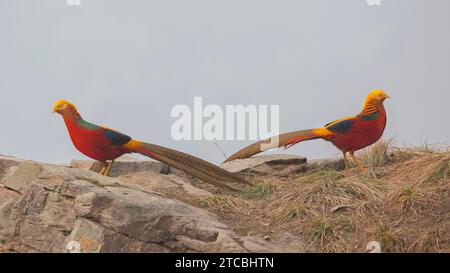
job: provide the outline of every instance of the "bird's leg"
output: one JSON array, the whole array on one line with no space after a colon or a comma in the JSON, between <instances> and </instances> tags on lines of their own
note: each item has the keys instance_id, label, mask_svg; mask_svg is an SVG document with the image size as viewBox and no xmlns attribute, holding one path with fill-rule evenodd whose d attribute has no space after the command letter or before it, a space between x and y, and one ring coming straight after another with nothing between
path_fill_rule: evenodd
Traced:
<instances>
[{"instance_id":1,"label":"bird's leg","mask_svg":"<svg viewBox=\"0 0 450 273\"><path fill-rule=\"evenodd\" d=\"M108 174L115 160L112 160L109 164L105 171L103 175L106 176L108 176Z\"/></svg>"},{"instance_id":2,"label":"bird's leg","mask_svg":"<svg viewBox=\"0 0 450 273\"><path fill-rule=\"evenodd\" d=\"M361 161L356 158L354 154L354 151L350 151L352 152L349 152L352 159L355 165L355 166L359 166L361 165Z\"/></svg>"},{"instance_id":3,"label":"bird's leg","mask_svg":"<svg viewBox=\"0 0 450 273\"><path fill-rule=\"evenodd\" d=\"M343 152L344 160L345 167L344 171L347 171L349 168L349 164L348 159L346 153L348 152Z\"/></svg>"},{"instance_id":4,"label":"bird's leg","mask_svg":"<svg viewBox=\"0 0 450 273\"><path fill-rule=\"evenodd\" d=\"M105 175L104 174L107 168L107 163L105 162L101 162L102 166L103 166L102 169L99 174L101 175Z\"/></svg>"}]
</instances>

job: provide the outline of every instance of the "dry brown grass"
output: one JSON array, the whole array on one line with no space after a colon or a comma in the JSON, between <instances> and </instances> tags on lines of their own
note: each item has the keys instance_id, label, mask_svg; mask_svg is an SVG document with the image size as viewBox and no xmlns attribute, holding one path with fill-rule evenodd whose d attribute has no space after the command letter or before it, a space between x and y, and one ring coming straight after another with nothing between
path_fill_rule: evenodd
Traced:
<instances>
[{"instance_id":1,"label":"dry brown grass","mask_svg":"<svg viewBox=\"0 0 450 273\"><path fill-rule=\"evenodd\" d=\"M222 212L227 213L240 210L237 204L233 199L232 197L224 195L214 195L216 196L206 197L200 200L200 205L204 207L211 208L222 211Z\"/></svg>"},{"instance_id":2,"label":"dry brown grass","mask_svg":"<svg viewBox=\"0 0 450 273\"><path fill-rule=\"evenodd\" d=\"M383 204L382 198L387 190L386 182L376 179L370 178L366 175L346 176L340 172L324 170L317 170L308 173L293 181L286 181L278 186L277 193L264 203L266 216L271 218L272 227L295 231L302 235L306 243L321 252L350 252L353 248L349 239L352 233L363 229L367 222L364 218L375 214Z\"/></svg>"},{"instance_id":3,"label":"dry brown grass","mask_svg":"<svg viewBox=\"0 0 450 273\"><path fill-rule=\"evenodd\" d=\"M427 164L429 165L425 168L419 184L426 183L432 183L438 181L446 180L450 178L450 153L442 153L438 154L435 154L429 158Z\"/></svg>"},{"instance_id":4,"label":"dry brown grass","mask_svg":"<svg viewBox=\"0 0 450 273\"><path fill-rule=\"evenodd\" d=\"M367 201L379 200L384 190L384 186L382 181L360 177L346 177L332 173L326 174L329 171L319 171L305 176L293 183L280 189L278 194L269 205L269 208L274 208L274 214L281 210L284 211L292 206L293 204L297 206L302 205L304 211L310 214L315 215L327 212L331 212L350 206L354 209L366 211L371 209L367 206ZM280 194L284 198L279 198Z\"/></svg>"},{"instance_id":5,"label":"dry brown grass","mask_svg":"<svg viewBox=\"0 0 450 273\"><path fill-rule=\"evenodd\" d=\"M388 153L392 143L392 139L385 140L383 139L365 149L359 152L358 155L363 165L373 171L373 170L386 164L389 160Z\"/></svg>"},{"instance_id":6,"label":"dry brown grass","mask_svg":"<svg viewBox=\"0 0 450 273\"><path fill-rule=\"evenodd\" d=\"M249 235L269 235L275 242L278 235L286 231L298 236L315 252L364 252L368 242L373 240L381 242L383 252L450 252L450 152L412 148L391 148L391 141L383 141L361 153L359 157L364 163L364 168L354 168L347 173L333 170L316 169L295 177L279 179L272 177L262 177L259 182L237 195L223 194L201 200L199 205L219 213L239 233Z\"/></svg>"},{"instance_id":7,"label":"dry brown grass","mask_svg":"<svg viewBox=\"0 0 450 273\"><path fill-rule=\"evenodd\" d=\"M244 189L241 194L244 198L251 199L262 199L267 197L273 194L276 187L276 186L268 182L260 182L262 183L257 183Z\"/></svg>"}]
</instances>

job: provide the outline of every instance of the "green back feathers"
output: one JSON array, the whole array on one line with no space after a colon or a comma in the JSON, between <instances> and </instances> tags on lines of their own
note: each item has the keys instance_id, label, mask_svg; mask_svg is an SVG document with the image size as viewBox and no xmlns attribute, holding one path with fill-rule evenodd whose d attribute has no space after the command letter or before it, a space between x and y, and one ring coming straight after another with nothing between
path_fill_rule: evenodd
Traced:
<instances>
[{"instance_id":1,"label":"green back feathers","mask_svg":"<svg viewBox=\"0 0 450 273\"><path fill-rule=\"evenodd\" d=\"M89 130L96 130L100 128L100 126L93 124L84 120L80 118L77 122L78 125L83 128Z\"/></svg>"}]
</instances>

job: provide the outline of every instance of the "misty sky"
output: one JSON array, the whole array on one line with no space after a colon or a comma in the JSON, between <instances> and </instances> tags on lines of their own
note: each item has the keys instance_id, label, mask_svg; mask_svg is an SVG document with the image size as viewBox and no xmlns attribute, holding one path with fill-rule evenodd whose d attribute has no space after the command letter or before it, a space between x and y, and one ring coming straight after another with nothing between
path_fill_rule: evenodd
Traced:
<instances>
[{"instance_id":1,"label":"misty sky","mask_svg":"<svg viewBox=\"0 0 450 273\"><path fill-rule=\"evenodd\" d=\"M0 153L30 159L49 162L67 162L74 158L85 158L72 146L61 117L50 113L55 100L63 98L75 103L85 119L95 123L115 128L136 138L190 153L216 163L224 159L212 141L174 141L171 137L171 126L176 119L169 115L175 104L193 105L193 96L202 96L205 104L280 104L280 128L282 132L318 127L336 119L358 113L368 92L377 88L385 89L393 99L386 102L388 121L385 137L395 137L398 144L448 143L450 139L449 117L450 113L450 0L382 0L382 7L369 7L365 0L295 0L291 1L235 0L159 0L83 0L80 7L67 6L66 0L0 0ZM287 152L315 158L337 155L338 151L328 142L314 141L294 146ZM219 141L220 146L229 155L251 141Z\"/></svg>"}]
</instances>

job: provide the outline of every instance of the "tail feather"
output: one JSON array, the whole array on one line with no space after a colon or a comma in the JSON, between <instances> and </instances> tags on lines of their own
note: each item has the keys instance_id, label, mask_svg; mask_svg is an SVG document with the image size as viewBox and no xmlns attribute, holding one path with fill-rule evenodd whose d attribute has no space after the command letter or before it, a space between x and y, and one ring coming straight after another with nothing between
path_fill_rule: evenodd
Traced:
<instances>
[{"instance_id":1,"label":"tail feather","mask_svg":"<svg viewBox=\"0 0 450 273\"><path fill-rule=\"evenodd\" d=\"M309 130L302 130L283 134L264 140L257 142L246 147L240 150L225 160L224 163L237 159L244 159L264 151L276 148L283 147L288 148L302 141L310 140L320 138L320 136L315 133L313 128Z\"/></svg>"},{"instance_id":2,"label":"tail feather","mask_svg":"<svg viewBox=\"0 0 450 273\"><path fill-rule=\"evenodd\" d=\"M231 190L237 191L234 187L225 184L231 182L243 184L252 184L238 175L227 171L211 163L191 155L168 148L152 144L135 141L137 145L134 146L132 151L147 156L183 171L188 174L200 179L205 182Z\"/></svg>"}]
</instances>

